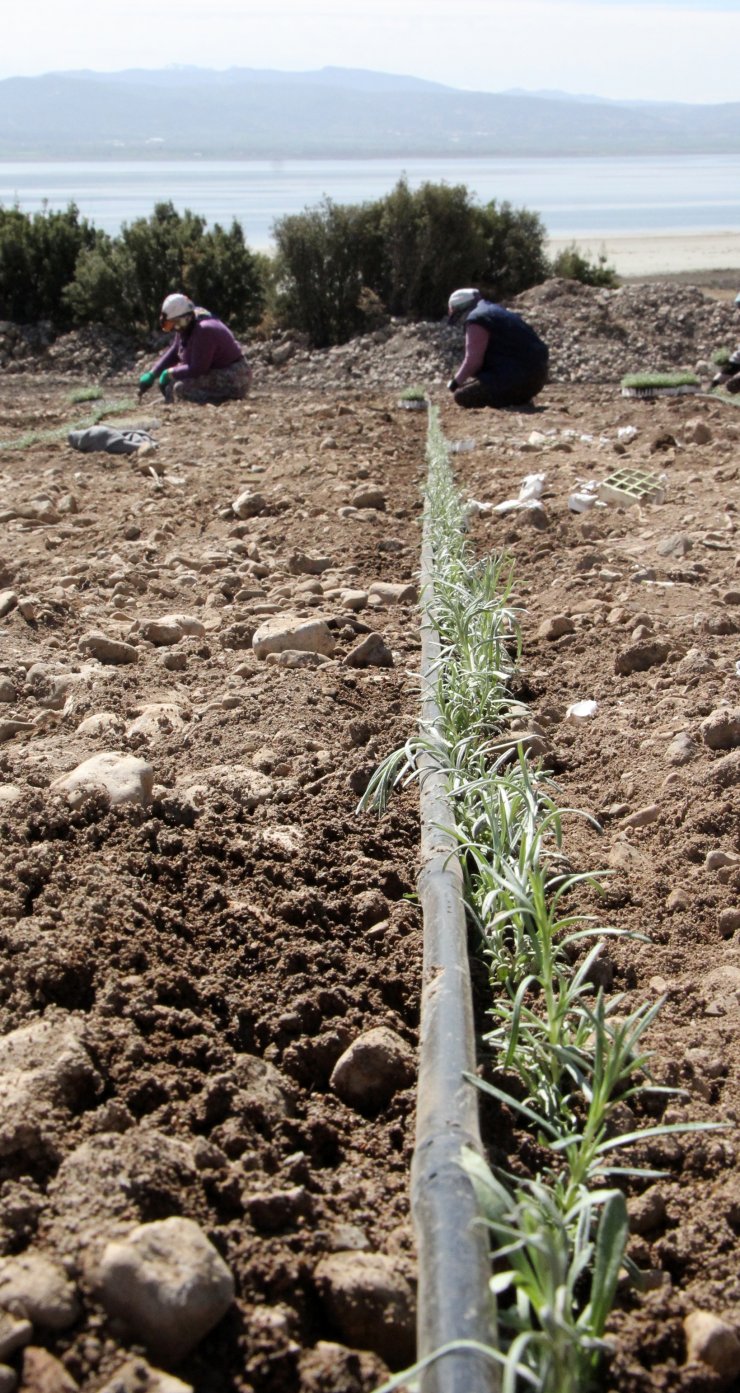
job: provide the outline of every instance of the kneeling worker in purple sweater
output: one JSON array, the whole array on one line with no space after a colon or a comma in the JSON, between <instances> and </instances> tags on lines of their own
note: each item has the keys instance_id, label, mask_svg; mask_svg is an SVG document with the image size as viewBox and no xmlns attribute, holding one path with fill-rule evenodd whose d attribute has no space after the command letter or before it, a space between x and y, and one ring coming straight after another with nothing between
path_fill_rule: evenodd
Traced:
<instances>
[{"instance_id":1,"label":"kneeling worker in purple sweater","mask_svg":"<svg viewBox=\"0 0 740 1393\"><path fill-rule=\"evenodd\" d=\"M548 348L535 332L519 315L485 299L477 288L465 288L453 292L448 303L448 319L451 324L464 316L465 328L465 355L462 363L448 385L458 405L465 408L501 407L527 404L542 389L548 378Z\"/></svg>"},{"instance_id":2,"label":"kneeling worker in purple sweater","mask_svg":"<svg viewBox=\"0 0 740 1393\"><path fill-rule=\"evenodd\" d=\"M166 332L175 331L173 342L149 372L142 374L139 380L140 395L145 392L157 381L166 401L180 400L217 404L246 397L252 374L240 346L226 325L181 293L174 293L164 300L160 315L160 327Z\"/></svg>"}]
</instances>

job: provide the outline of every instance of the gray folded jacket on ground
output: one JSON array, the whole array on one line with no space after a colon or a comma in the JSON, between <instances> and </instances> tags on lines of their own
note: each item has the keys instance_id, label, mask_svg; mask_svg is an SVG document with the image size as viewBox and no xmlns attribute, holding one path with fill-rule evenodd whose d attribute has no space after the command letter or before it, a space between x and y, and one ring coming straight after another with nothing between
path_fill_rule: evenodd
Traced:
<instances>
[{"instance_id":1,"label":"gray folded jacket on ground","mask_svg":"<svg viewBox=\"0 0 740 1393\"><path fill-rule=\"evenodd\" d=\"M99 425L87 429L68 432L68 442L74 448L85 453L102 451L117 455L134 453L144 444L156 446L156 442L147 431L134 429L116 429Z\"/></svg>"}]
</instances>

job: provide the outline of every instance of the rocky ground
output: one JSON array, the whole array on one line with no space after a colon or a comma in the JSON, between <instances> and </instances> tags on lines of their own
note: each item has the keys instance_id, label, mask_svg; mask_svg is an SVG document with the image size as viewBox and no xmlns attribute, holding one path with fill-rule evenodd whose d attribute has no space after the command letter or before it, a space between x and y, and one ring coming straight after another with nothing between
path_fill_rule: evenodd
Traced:
<instances>
[{"instance_id":1,"label":"rocky ground","mask_svg":"<svg viewBox=\"0 0 740 1393\"><path fill-rule=\"evenodd\" d=\"M631 1190L632 1255L649 1276L642 1296L623 1288L610 1328L616 1352L601 1380L608 1393L710 1393L736 1385L740 1366L739 1189L736 1155L740 965L738 448L740 413L729 399L624 400L616 384L624 371L694 367L737 338L735 311L687 286L592 291L557 282L527 293L521 307L552 343L554 379L531 412L460 414L440 388L460 352L452 332L438 325L390 326L340 349L312 355L296 338L254 345L255 385L250 401L217 408L145 406L110 423L148 425L158 447L131 457L78 454L54 434L86 417L74 389L102 383L107 401L131 396L131 348L111 335L80 334L46 345L4 325L0 385L0 937L0 1388L42 1393L368 1393L412 1356L415 1271L408 1207L421 930L413 899L418 833L414 793L401 794L381 821L354 811L373 767L415 727L419 638L415 596L426 417L397 407L399 386L428 384L441 408L476 547L513 556L525 630L522 686L564 801L600 821L568 820L568 853L574 868L609 868L604 895L584 895L583 908L650 939L613 943L603 961L601 984L628 1004L667 998L651 1040L656 1077L676 1087L663 1119L726 1122L729 1129L645 1144L639 1155L666 1175ZM568 505L623 467L660 476L663 503ZM495 512L532 473L544 475L538 506ZM580 701L597 703L588 717L568 713Z\"/></svg>"}]
</instances>

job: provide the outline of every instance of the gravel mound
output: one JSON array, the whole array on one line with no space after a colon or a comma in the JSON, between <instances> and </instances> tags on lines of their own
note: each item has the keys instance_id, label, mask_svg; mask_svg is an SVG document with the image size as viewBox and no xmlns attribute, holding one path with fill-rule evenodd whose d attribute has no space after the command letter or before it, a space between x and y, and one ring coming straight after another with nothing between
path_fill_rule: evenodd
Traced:
<instances>
[{"instance_id":1,"label":"gravel mound","mask_svg":"<svg viewBox=\"0 0 740 1393\"><path fill-rule=\"evenodd\" d=\"M706 376L715 351L733 347L737 336L737 315L732 303L713 300L697 288L659 281L611 290L589 287L573 281L554 278L519 295L510 306L523 314L551 348L551 380L559 382L613 383L630 371L695 370L700 363ZM442 321L396 322L329 349L311 350L299 334L252 342L247 349L259 380L267 378L291 388L311 387L384 389L439 382L449 376L462 357L463 331ZM144 360L140 348L118 331L90 325L55 339L49 326L18 326L0 322L0 368L11 373L36 369L104 379L137 372ZM147 364L157 350L150 345Z\"/></svg>"}]
</instances>

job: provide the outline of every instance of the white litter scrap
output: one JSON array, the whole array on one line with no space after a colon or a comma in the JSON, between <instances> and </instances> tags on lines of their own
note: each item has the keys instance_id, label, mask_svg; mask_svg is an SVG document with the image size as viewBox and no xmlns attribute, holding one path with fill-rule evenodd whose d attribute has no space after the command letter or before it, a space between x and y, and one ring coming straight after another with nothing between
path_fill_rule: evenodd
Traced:
<instances>
[{"instance_id":1,"label":"white litter scrap","mask_svg":"<svg viewBox=\"0 0 740 1393\"><path fill-rule=\"evenodd\" d=\"M566 719L584 719L589 718L596 714L598 707L598 703L592 699L583 699L569 706L566 712Z\"/></svg>"},{"instance_id":2,"label":"white litter scrap","mask_svg":"<svg viewBox=\"0 0 740 1393\"><path fill-rule=\"evenodd\" d=\"M591 480L587 481L578 481L575 491L569 496L568 507L571 512L578 513L586 512L596 506L606 506L599 499L598 493L599 485L597 481Z\"/></svg>"},{"instance_id":3,"label":"white litter scrap","mask_svg":"<svg viewBox=\"0 0 740 1393\"><path fill-rule=\"evenodd\" d=\"M526 476L523 480L517 498L506 500L494 507L493 511L499 514L504 514L516 510L537 508L544 489L546 475L533 473Z\"/></svg>"},{"instance_id":4,"label":"white litter scrap","mask_svg":"<svg viewBox=\"0 0 740 1393\"><path fill-rule=\"evenodd\" d=\"M631 425L618 428L617 433L617 438L620 443L624 444L628 444L635 440L638 434L637 428Z\"/></svg>"}]
</instances>

